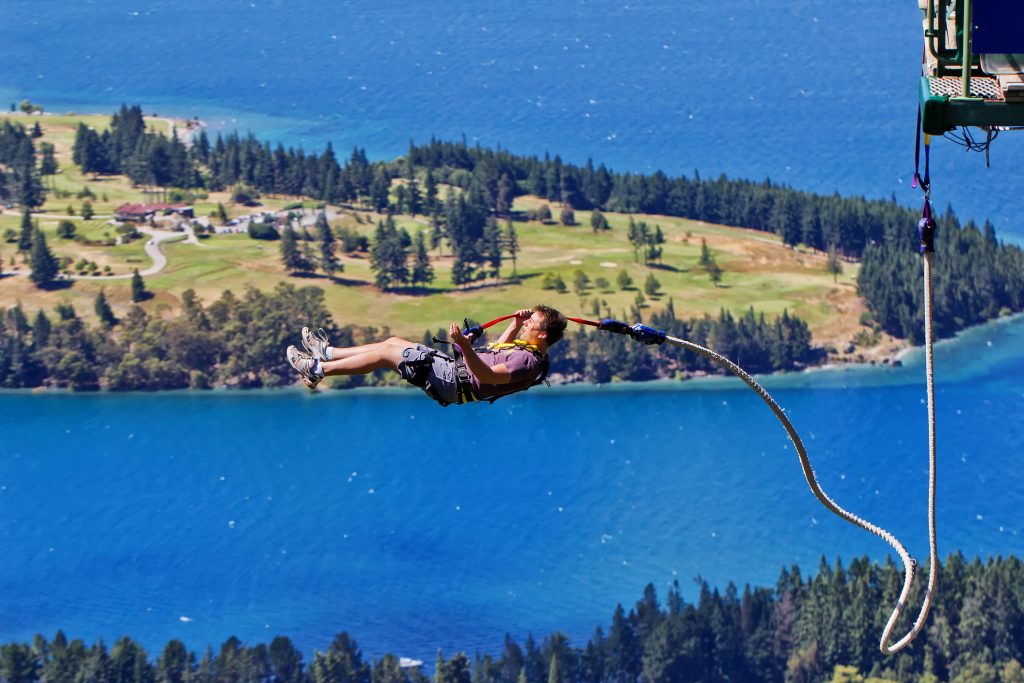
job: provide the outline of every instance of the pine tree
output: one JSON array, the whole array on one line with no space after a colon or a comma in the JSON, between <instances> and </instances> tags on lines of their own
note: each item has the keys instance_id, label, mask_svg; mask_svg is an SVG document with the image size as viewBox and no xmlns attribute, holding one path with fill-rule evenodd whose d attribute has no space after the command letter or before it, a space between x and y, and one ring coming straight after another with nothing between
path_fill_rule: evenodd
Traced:
<instances>
[{"instance_id":1,"label":"pine tree","mask_svg":"<svg viewBox=\"0 0 1024 683\"><path fill-rule=\"evenodd\" d=\"M500 229L493 217L489 217L485 225L484 236L484 240L487 260L491 268L492 275L496 278L500 280L500 272L502 261L502 255L501 234Z\"/></svg>"},{"instance_id":2,"label":"pine tree","mask_svg":"<svg viewBox=\"0 0 1024 683\"><path fill-rule=\"evenodd\" d=\"M36 229L34 235L30 258L31 271L30 278L38 287L45 287L53 282L57 275L59 268L58 263L48 248L43 231Z\"/></svg>"},{"instance_id":3,"label":"pine tree","mask_svg":"<svg viewBox=\"0 0 1024 683\"><path fill-rule=\"evenodd\" d=\"M421 214L423 211L423 204L418 183L414 173L410 173L406 190L406 205L409 213L414 216Z\"/></svg>"},{"instance_id":4,"label":"pine tree","mask_svg":"<svg viewBox=\"0 0 1024 683\"><path fill-rule=\"evenodd\" d=\"M94 311L104 327L109 328L117 324L118 321L114 314L112 309L107 301L102 287L94 302Z\"/></svg>"},{"instance_id":5,"label":"pine tree","mask_svg":"<svg viewBox=\"0 0 1024 683\"><path fill-rule=\"evenodd\" d=\"M433 683L445 683L444 672L444 660L441 648L438 648L435 664Z\"/></svg>"},{"instance_id":6,"label":"pine tree","mask_svg":"<svg viewBox=\"0 0 1024 683\"><path fill-rule=\"evenodd\" d=\"M76 232L76 226L74 222L65 219L59 222L56 231L57 236L63 239L69 239L73 238Z\"/></svg>"},{"instance_id":7,"label":"pine tree","mask_svg":"<svg viewBox=\"0 0 1024 683\"><path fill-rule=\"evenodd\" d=\"M637 224L632 216L630 216L627 237L629 242L633 249L635 262L639 262L639 250L642 243L641 233Z\"/></svg>"},{"instance_id":8,"label":"pine tree","mask_svg":"<svg viewBox=\"0 0 1024 683\"><path fill-rule=\"evenodd\" d=\"M31 218L29 207L23 207L22 217L18 242L18 251L27 253L32 249L34 236L36 229Z\"/></svg>"},{"instance_id":9,"label":"pine tree","mask_svg":"<svg viewBox=\"0 0 1024 683\"><path fill-rule=\"evenodd\" d=\"M321 267L328 276L332 276L336 272L343 270L343 265L339 262L335 253L335 239L332 231L327 219L325 212L321 212L316 219L316 224L317 236L320 246L320 259Z\"/></svg>"},{"instance_id":10,"label":"pine tree","mask_svg":"<svg viewBox=\"0 0 1024 683\"><path fill-rule=\"evenodd\" d=\"M425 213L429 215L436 215L440 210L440 204L438 200L438 192L436 182L432 172L428 169L426 175L424 186L424 200L423 204Z\"/></svg>"},{"instance_id":11,"label":"pine tree","mask_svg":"<svg viewBox=\"0 0 1024 683\"><path fill-rule=\"evenodd\" d=\"M21 144L19 144L13 162L9 165L13 167L16 180L17 196L18 202L24 207L38 207L44 202L43 190L35 160L35 154L34 147L28 138L22 138Z\"/></svg>"},{"instance_id":12,"label":"pine tree","mask_svg":"<svg viewBox=\"0 0 1024 683\"><path fill-rule=\"evenodd\" d=\"M519 248L517 234L513 223L510 217L506 222L505 246L512 260L512 276L517 277L516 263L518 248Z\"/></svg>"},{"instance_id":13,"label":"pine tree","mask_svg":"<svg viewBox=\"0 0 1024 683\"><path fill-rule=\"evenodd\" d=\"M53 144L49 143L41 143L40 150L42 155L39 172L41 176L50 176L56 174L58 169L58 165L55 156L55 149Z\"/></svg>"},{"instance_id":14,"label":"pine tree","mask_svg":"<svg viewBox=\"0 0 1024 683\"><path fill-rule=\"evenodd\" d=\"M442 246L445 235L444 227L438 214L433 214L430 238L430 245L432 249L436 248L439 255L442 255Z\"/></svg>"},{"instance_id":15,"label":"pine tree","mask_svg":"<svg viewBox=\"0 0 1024 683\"><path fill-rule=\"evenodd\" d=\"M645 281L644 287L644 291L648 296L655 297L659 295L659 291L661 288L661 284L654 275L653 273L650 273Z\"/></svg>"},{"instance_id":16,"label":"pine tree","mask_svg":"<svg viewBox=\"0 0 1024 683\"><path fill-rule=\"evenodd\" d=\"M374 241L370 251L371 267L375 276L375 283L381 290L387 290L396 284L403 284L410 278L406 262L407 254L402 243L402 238L395 225L393 218L389 215L385 221L379 221L374 237Z\"/></svg>"},{"instance_id":17,"label":"pine tree","mask_svg":"<svg viewBox=\"0 0 1024 683\"><path fill-rule=\"evenodd\" d=\"M701 240L701 253L698 264L702 267L707 267L713 259L713 257L707 245L706 241L703 237Z\"/></svg>"},{"instance_id":18,"label":"pine tree","mask_svg":"<svg viewBox=\"0 0 1024 683\"><path fill-rule=\"evenodd\" d=\"M837 282L838 275L843 272L843 266L837 255L835 245L830 243L828 250L827 272L833 275L834 283Z\"/></svg>"},{"instance_id":19,"label":"pine tree","mask_svg":"<svg viewBox=\"0 0 1024 683\"><path fill-rule=\"evenodd\" d=\"M586 295L591 283L590 278L581 270L577 269L574 273L573 278L573 289L575 294L581 299Z\"/></svg>"},{"instance_id":20,"label":"pine tree","mask_svg":"<svg viewBox=\"0 0 1024 683\"><path fill-rule=\"evenodd\" d=\"M507 173L502 173L498 181L495 208L496 215L500 217L509 217L511 212L515 184L509 177Z\"/></svg>"},{"instance_id":21,"label":"pine tree","mask_svg":"<svg viewBox=\"0 0 1024 683\"><path fill-rule=\"evenodd\" d=\"M574 211L571 204L566 203L562 207L560 213L560 221L563 226L572 226L576 224Z\"/></svg>"},{"instance_id":22,"label":"pine tree","mask_svg":"<svg viewBox=\"0 0 1024 683\"><path fill-rule=\"evenodd\" d=\"M296 235L293 229L289 225L284 227L281 233L280 250L283 265L290 272L301 272L306 270L306 262L299 248Z\"/></svg>"},{"instance_id":23,"label":"pine tree","mask_svg":"<svg viewBox=\"0 0 1024 683\"><path fill-rule=\"evenodd\" d=\"M423 284L430 284L434 278L434 272L430 261L425 238L423 232L418 231L415 241L415 258L411 278L412 285Z\"/></svg>"},{"instance_id":24,"label":"pine tree","mask_svg":"<svg viewBox=\"0 0 1024 683\"><path fill-rule=\"evenodd\" d=\"M373 180L370 186L370 202L373 209L378 212L383 212L389 206L390 184L390 179L387 172L383 166L378 166L373 175Z\"/></svg>"},{"instance_id":25,"label":"pine tree","mask_svg":"<svg viewBox=\"0 0 1024 683\"><path fill-rule=\"evenodd\" d=\"M721 268L712 257L709 262L705 267L708 272L710 278L713 283L715 288L717 288L722 279L723 272Z\"/></svg>"},{"instance_id":26,"label":"pine tree","mask_svg":"<svg viewBox=\"0 0 1024 683\"><path fill-rule=\"evenodd\" d=\"M131 281L131 300L136 303L140 302L148 298L148 294L145 288L144 280L137 269L133 269L133 275Z\"/></svg>"},{"instance_id":27,"label":"pine tree","mask_svg":"<svg viewBox=\"0 0 1024 683\"><path fill-rule=\"evenodd\" d=\"M38 350L46 346L49 340L52 328L52 324L48 317L43 312L41 308L37 313L33 321L32 328L32 343L34 348Z\"/></svg>"},{"instance_id":28,"label":"pine tree","mask_svg":"<svg viewBox=\"0 0 1024 683\"><path fill-rule=\"evenodd\" d=\"M313 247L311 243L308 239L303 241L300 249L302 258L302 272L311 272L315 270L316 264Z\"/></svg>"}]
</instances>

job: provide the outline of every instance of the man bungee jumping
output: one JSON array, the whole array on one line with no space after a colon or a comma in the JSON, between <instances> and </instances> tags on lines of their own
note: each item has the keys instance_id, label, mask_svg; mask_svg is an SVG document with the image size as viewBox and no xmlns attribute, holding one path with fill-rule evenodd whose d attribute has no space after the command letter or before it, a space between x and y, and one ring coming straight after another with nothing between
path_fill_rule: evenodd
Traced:
<instances>
[{"instance_id":1,"label":"man bungee jumping","mask_svg":"<svg viewBox=\"0 0 1024 683\"><path fill-rule=\"evenodd\" d=\"M325 376L366 374L386 368L396 371L406 381L418 387L443 406L486 400L491 402L503 396L527 389L545 380L548 368L548 349L562 338L568 321L563 314L549 306L540 305L517 311L497 341L484 349L473 349L473 337L467 337L455 322L450 325L449 335L458 352L454 358L427 346L393 336L381 342L351 347L331 347L322 331L315 333L308 328L302 329L302 342L308 353L289 345L286 355L289 363L299 374L307 387L314 389Z\"/></svg>"}]
</instances>

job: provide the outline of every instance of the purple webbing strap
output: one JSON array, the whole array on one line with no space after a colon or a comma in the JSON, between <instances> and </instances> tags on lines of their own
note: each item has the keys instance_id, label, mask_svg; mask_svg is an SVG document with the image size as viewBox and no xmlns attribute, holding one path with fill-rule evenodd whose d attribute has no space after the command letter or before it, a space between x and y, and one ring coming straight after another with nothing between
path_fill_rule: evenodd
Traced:
<instances>
[{"instance_id":1,"label":"purple webbing strap","mask_svg":"<svg viewBox=\"0 0 1024 683\"><path fill-rule=\"evenodd\" d=\"M925 172L922 187L927 193L930 189L930 141L926 141L924 145L925 155Z\"/></svg>"},{"instance_id":2,"label":"purple webbing strap","mask_svg":"<svg viewBox=\"0 0 1024 683\"><path fill-rule=\"evenodd\" d=\"M917 188L920 177L919 172L921 140L921 107L919 102L917 113L916 142L915 140L915 156L914 154L915 164L912 184L912 188Z\"/></svg>"}]
</instances>

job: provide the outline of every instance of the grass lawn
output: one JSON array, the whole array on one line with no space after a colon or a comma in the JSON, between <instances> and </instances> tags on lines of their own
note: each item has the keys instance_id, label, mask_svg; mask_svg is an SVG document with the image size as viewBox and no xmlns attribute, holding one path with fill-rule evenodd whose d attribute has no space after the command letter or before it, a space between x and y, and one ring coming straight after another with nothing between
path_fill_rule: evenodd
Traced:
<instances>
[{"instance_id":1,"label":"grass lawn","mask_svg":"<svg viewBox=\"0 0 1024 683\"><path fill-rule=\"evenodd\" d=\"M663 216L634 216L634 220L660 226L665 236L661 263L647 267L637 261L627 238L628 217L606 213L613 229L594 235L589 226L589 213L580 211L575 226L515 223L519 244L516 281L490 281L459 289L450 284L451 257L447 252L431 254L436 277L431 287L381 292L375 288L367 254L342 255L343 270L333 281L320 274L302 277L286 273L280 263L279 242L254 240L243 234L217 234L196 244L180 243L164 244L169 265L160 273L147 279L147 288L160 294L146 306L164 303L176 308L185 289L192 288L208 303L227 289L240 293L248 285L268 292L279 282L323 287L328 308L337 322L371 325L414 338L465 317L483 321L538 302L546 302L573 315L627 317L650 274L661 283L658 296L646 296L645 311L660 310L671 299L679 316L717 315L722 307L739 314L751 307L771 318L787 310L809 322L817 342L844 345L857 333L862 306L854 287L858 265L846 263L837 283L825 271L826 255L787 247L774 235ZM150 265L139 241L113 247L84 246L52 236L58 219L38 218L56 254L88 259L121 273ZM717 288L698 263L703 238L725 273ZM79 283L52 296L75 300L90 311L95 285ZM46 300L13 283L15 277L0 281L0 293L28 300ZM96 240L114 230L103 221L80 222L79 233ZM349 214L332 221L370 235L375 227L366 219L359 223ZM564 294L541 288L547 274L559 275L570 289ZM400 216L397 223L412 232L430 229L421 218ZM577 270L585 273L591 284L581 296L572 290ZM633 280L633 286L623 291L616 282L622 270ZM0 227L19 225L20 216L0 215ZM0 255L9 261L14 245L2 245ZM127 289L127 282L110 282L107 289ZM502 270L506 279L511 273L511 261L507 257ZM114 306L128 306L127 298L112 297ZM597 288L598 277L607 281L605 288ZM524 205L535 200L520 197Z\"/></svg>"},{"instance_id":2,"label":"grass lawn","mask_svg":"<svg viewBox=\"0 0 1024 683\"><path fill-rule=\"evenodd\" d=\"M543 300L574 315L626 317L651 273L661 284L659 296L647 297L647 311L663 308L671 297L680 316L717 315L722 306L738 314L750 307L771 317L787 310L807 320L814 330L833 330L829 337L856 334L859 299L855 292L856 264L847 264L837 283L825 272L826 255L790 249L770 234L657 216L634 217L661 226L666 238L662 263L648 268L636 261L624 229L628 217L611 215L612 230L594 235L589 227L515 223L521 247L517 257L518 281L490 281L463 288L450 285L451 255L431 253L436 279L431 287L380 292L372 285L373 275L366 254L342 255L343 270L333 281L320 274L302 277L285 273L280 263L279 243L253 240L242 234L212 236L199 245L177 244L165 248L170 264L162 274L150 278L149 287L177 297L185 288L194 288L206 302L217 298L224 289L239 291L248 285L269 291L279 282L323 287L328 307L336 321L386 326L393 332L418 338L423 332L466 317L482 321ZM698 263L703 237L725 273L717 288ZM559 274L570 289L563 295L541 288L545 274ZM586 274L592 284L580 297L571 289L577 270ZM397 222L411 232L428 227L420 221L404 215ZM369 235L374 229L347 216L333 223L343 223ZM619 289L616 276L624 270L635 283L629 290ZM588 224L589 213L577 212L577 220ZM506 259L502 274L511 275L511 262ZM596 287L598 277L609 283L602 291ZM601 311L594 313L595 300Z\"/></svg>"}]
</instances>

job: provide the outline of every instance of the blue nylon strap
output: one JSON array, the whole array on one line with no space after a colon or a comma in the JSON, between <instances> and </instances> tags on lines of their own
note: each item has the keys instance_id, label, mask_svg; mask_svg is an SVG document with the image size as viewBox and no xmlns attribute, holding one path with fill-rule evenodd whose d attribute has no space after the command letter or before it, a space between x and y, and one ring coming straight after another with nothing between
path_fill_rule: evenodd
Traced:
<instances>
[{"instance_id":1,"label":"blue nylon strap","mask_svg":"<svg viewBox=\"0 0 1024 683\"><path fill-rule=\"evenodd\" d=\"M659 344L663 344L666 338L666 333L638 323L630 327L631 331L630 336L635 340L648 345Z\"/></svg>"},{"instance_id":2,"label":"blue nylon strap","mask_svg":"<svg viewBox=\"0 0 1024 683\"><path fill-rule=\"evenodd\" d=\"M626 323L612 319L604 319L598 324L598 329L615 333L628 335L633 339L648 345L665 343L666 338L666 333L644 325L640 323L630 326Z\"/></svg>"}]
</instances>

